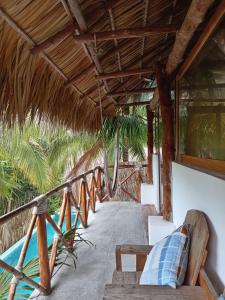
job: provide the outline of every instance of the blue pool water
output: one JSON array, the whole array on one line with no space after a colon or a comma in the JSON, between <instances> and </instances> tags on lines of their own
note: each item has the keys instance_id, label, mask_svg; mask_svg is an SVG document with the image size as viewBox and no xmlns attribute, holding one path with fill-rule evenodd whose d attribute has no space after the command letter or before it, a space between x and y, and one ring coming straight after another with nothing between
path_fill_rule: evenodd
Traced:
<instances>
[{"instance_id":1,"label":"blue pool water","mask_svg":"<svg viewBox=\"0 0 225 300\"><path fill-rule=\"evenodd\" d=\"M23 238L7 250L7 251L0 255L0 259L4 260L7 263L15 267L17 264L21 251L25 238L24 236ZM31 259L37 258L38 254L37 241L37 233L36 229L34 229L29 245L24 263L25 266ZM55 233L55 232L51 225L48 223L46 224L47 232L47 241L49 247L53 242ZM52 216L52 217L56 224L57 224L59 217L58 213ZM72 215L72 223L74 223L75 218L76 214L74 212ZM64 221L63 225L62 230L64 233L66 224L65 223ZM26 291L26 294L31 294L32 291ZM39 282L39 278L35 278L35 281ZM23 284L21 282L20 285L22 288ZM0 267L0 272L2 272L2 270ZM78 221L78 226L80 225ZM21 293L21 288L20 290Z\"/></svg>"}]
</instances>

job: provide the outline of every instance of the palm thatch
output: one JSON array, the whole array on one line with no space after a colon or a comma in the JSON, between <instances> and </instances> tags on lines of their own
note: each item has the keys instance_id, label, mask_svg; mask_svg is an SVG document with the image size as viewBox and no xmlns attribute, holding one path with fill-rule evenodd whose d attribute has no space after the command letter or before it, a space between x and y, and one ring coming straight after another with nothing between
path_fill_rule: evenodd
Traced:
<instances>
[{"instance_id":1,"label":"palm thatch","mask_svg":"<svg viewBox=\"0 0 225 300\"><path fill-rule=\"evenodd\" d=\"M105 94L118 90L147 87L149 83L141 76L133 76L126 79L116 78L100 81L99 85L95 75L101 73L114 72L144 67L154 64L158 60L165 63L171 50L175 37L175 33L157 33L147 37L90 42L86 43L76 42L75 37L87 29L89 33L94 32L115 30L127 28L144 28L155 24L180 26L186 14L191 1L178 1L174 8L174 1L162 0L143 1L137 0L99 1L41 0L28 0L14 1L2 0L0 6L0 65L1 69L0 80L0 92L1 118L10 125L16 119L22 124L29 113L33 118L37 113L40 118L45 118L64 125L75 130L82 129L94 130L100 127L100 116L99 101L101 96L104 115L115 115L115 104L126 101L126 95L112 98ZM68 27L70 25L70 31L58 40L51 43L37 55L33 55L30 50L41 43ZM82 16L79 21L71 2L77 3ZM154 80L151 73L144 76ZM72 24L76 24L74 33L71 29Z\"/></svg>"}]
</instances>

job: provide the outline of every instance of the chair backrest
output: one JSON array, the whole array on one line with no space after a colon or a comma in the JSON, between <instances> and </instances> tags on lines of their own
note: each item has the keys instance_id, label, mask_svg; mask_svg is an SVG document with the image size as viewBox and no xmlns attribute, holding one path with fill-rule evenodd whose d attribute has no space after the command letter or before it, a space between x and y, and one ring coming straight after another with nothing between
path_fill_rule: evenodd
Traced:
<instances>
[{"instance_id":1,"label":"chair backrest","mask_svg":"<svg viewBox=\"0 0 225 300\"><path fill-rule=\"evenodd\" d=\"M189 257L187 271L184 284L188 285L195 286L199 275L200 269L204 264L207 256L207 251L206 249L209 237L209 231L207 223L206 218L203 212L195 210L188 210L184 223L186 224L190 224L190 232L191 236L190 247Z\"/></svg>"}]
</instances>

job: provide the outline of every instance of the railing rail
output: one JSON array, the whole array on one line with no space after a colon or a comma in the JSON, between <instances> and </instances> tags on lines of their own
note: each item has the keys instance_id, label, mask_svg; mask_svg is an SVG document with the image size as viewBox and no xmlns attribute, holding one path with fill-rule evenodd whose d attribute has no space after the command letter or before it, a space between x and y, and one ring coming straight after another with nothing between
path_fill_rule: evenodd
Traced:
<instances>
[{"instance_id":1,"label":"railing rail","mask_svg":"<svg viewBox=\"0 0 225 300\"><path fill-rule=\"evenodd\" d=\"M104 172L103 168L99 166L96 167L76 177L70 179L56 187L52 189L46 193L39 196L35 198L28 203L4 215L0 217L0 225L1 225L11 218L16 216L22 212L29 209L39 205L37 204L52 196L61 190L67 187L69 187L74 183L78 181L83 178L84 180L86 177L86 176L92 173L95 173L96 170L100 170L100 172Z\"/></svg>"},{"instance_id":2,"label":"railing rail","mask_svg":"<svg viewBox=\"0 0 225 300\"><path fill-rule=\"evenodd\" d=\"M13 274L8 296L8 300L13 300L15 296L17 287L21 280L31 285L43 294L49 294L51 290L51 279L54 270L59 244L62 242L69 252L73 250L73 243L77 225L79 220L85 229L88 225L88 218L90 208L94 213L97 199L101 202L109 196L104 192L103 181L104 171L102 167L98 166L93 169L86 172L76 177L70 179L46 193L35 198L28 203L0 217L0 225L27 210L33 208L31 219L17 265L15 268L0 260L0 267ZM39 284L27 276L23 272L23 266L31 237L36 225L37 230L38 250L40 278ZM129 174L124 177L118 186L121 190L132 199L136 201L140 201L140 184L142 180L140 170L140 165L138 168L133 165L120 166L120 168L131 170ZM56 224L48 212L48 199L59 191L63 190L63 194L58 223ZM46 221L51 225L55 232L55 236L52 245L50 258L48 252ZM132 194L123 186L133 175L138 183L137 195ZM79 199L75 200L72 190L72 185L80 181ZM65 240L62 230L64 219L66 224L66 232L73 230L73 234L69 240ZM76 210L76 217L72 225L72 205Z\"/></svg>"}]
</instances>

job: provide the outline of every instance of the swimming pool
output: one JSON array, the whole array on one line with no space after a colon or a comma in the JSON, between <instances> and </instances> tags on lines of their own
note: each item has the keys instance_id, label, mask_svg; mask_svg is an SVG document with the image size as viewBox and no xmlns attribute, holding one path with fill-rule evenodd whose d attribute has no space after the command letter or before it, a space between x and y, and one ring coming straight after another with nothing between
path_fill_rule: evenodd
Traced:
<instances>
[{"instance_id":1,"label":"swimming pool","mask_svg":"<svg viewBox=\"0 0 225 300\"><path fill-rule=\"evenodd\" d=\"M24 237L21 239L15 244L2 254L0 255L0 259L4 260L4 261L12 266L16 267L21 252L24 241L26 237ZM35 228L32 235L26 255L25 259L24 264L25 265L30 261L33 259L38 257L37 238L37 232L36 228ZM47 232L47 241L49 247L53 242L55 233L55 232L51 225L47 222L46 224ZM52 217L56 224L58 223L59 218L59 214L56 214L52 216ZM72 221L74 224L76 213L72 213ZM27 299L32 292L33 291L26 290L27 297ZM65 226L66 228L65 220L61 231L65 231ZM39 277L35 277L35 281L39 281ZM21 287L25 284L21 283L18 285ZM79 227L80 223L78 221L77 227ZM0 273L3 271L0 267ZM23 292L21 288L19 293Z\"/></svg>"}]
</instances>

